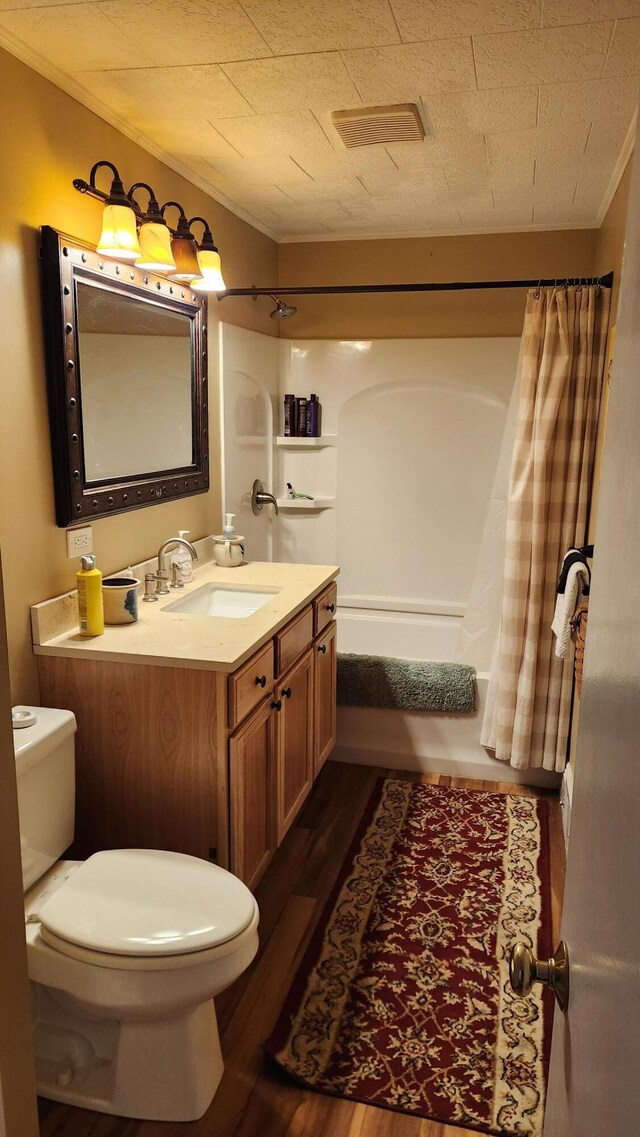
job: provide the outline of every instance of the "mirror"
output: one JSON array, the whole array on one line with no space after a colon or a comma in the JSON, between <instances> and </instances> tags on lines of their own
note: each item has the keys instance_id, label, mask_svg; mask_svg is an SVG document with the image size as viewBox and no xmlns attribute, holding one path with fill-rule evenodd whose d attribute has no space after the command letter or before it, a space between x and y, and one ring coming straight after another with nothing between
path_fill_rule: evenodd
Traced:
<instances>
[{"instance_id":1,"label":"mirror","mask_svg":"<svg viewBox=\"0 0 640 1137\"><path fill-rule=\"evenodd\" d=\"M42 253L49 404L55 483L57 525L62 526L208 490L206 339L206 299L182 285L105 258L48 227L43 229Z\"/></svg>"}]
</instances>

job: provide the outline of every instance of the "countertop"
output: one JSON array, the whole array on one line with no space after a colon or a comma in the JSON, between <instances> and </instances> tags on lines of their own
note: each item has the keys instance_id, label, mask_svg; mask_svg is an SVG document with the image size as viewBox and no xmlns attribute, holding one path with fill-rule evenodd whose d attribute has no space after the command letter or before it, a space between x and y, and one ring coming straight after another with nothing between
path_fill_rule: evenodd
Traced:
<instances>
[{"instance_id":1,"label":"countertop","mask_svg":"<svg viewBox=\"0 0 640 1137\"><path fill-rule=\"evenodd\" d=\"M103 635L90 638L78 634L75 592L32 607L34 652L38 655L180 667L232 673L307 604L311 598L339 574L338 566L254 562L234 568L221 568L211 562L195 569L193 582L154 603L145 602L139 597L139 618L136 623L106 627ZM245 589L266 588L278 590L256 613L246 618L209 617L164 611L170 605L209 583Z\"/></svg>"}]
</instances>

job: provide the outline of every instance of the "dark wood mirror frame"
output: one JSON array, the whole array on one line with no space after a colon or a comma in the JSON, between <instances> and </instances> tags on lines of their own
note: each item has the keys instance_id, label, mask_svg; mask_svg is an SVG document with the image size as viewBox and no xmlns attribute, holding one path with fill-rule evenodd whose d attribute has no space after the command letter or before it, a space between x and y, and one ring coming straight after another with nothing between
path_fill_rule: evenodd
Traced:
<instances>
[{"instance_id":1,"label":"dark wood mirror frame","mask_svg":"<svg viewBox=\"0 0 640 1137\"><path fill-rule=\"evenodd\" d=\"M45 225L42 229L41 251L46 364L57 526L63 527L179 498L205 493L209 490L207 346L207 299L187 286L101 256L92 248ZM97 284L101 289L153 305L191 319L191 354L193 462L189 466L99 481L88 481L85 473L76 289L79 283Z\"/></svg>"}]
</instances>

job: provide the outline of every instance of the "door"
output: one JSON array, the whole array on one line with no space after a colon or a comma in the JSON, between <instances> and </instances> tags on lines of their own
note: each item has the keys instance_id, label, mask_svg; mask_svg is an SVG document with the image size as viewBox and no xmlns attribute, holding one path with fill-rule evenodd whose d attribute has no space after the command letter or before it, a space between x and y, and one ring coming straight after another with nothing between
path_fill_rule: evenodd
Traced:
<instances>
[{"instance_id":1,"label":"door","mask_svg":"<svg viewBox=\"0 0 640 1137\"><path fill-rule=\"evenodd\" d=\"M280 843L306 798L313 784L313 652L310 648L276 685L275 692L276 706L279 701L282 705L278 715L277 841Z\"/></svg>"},{"instance_id":2,"label":"door","mask_svg":"<svg viewBox=\"0 0 640 1137\"><path fill-rule=\"evenodd\" d=\"M276 748L276 711L270 694L230 739L230 827L231 869L251 890L257 885L276 847L275 821L273 807L275 796Z\"/></svg>"},{"instance_id":3,"label":"door","mask_svg":"<svg viewBox=\"0 0 640 1137\"><path fill-rule=\"evenodd\" d=\"M638 899L640 864L640 387L638 372L640 350L640 164L636 159L632 185L602 476L582 692L562 934L568 943L570 962L570 997L567 1015L555 1014L545 1137L627 1137L640 1132L640 906Z\"/></svg>"},{"instance_id":4,"label":"door","mask_svg":"<svg viewBox=\"0 0 640 1137\"><path fill-rule=\"evenodd\" d=\"M334 620L314 643L315 668L314 679L314 777L318 774L324 763L334 747L336 739L336 695L337 673L337 651L336 624Z\"/></svg>"}]
</instances>

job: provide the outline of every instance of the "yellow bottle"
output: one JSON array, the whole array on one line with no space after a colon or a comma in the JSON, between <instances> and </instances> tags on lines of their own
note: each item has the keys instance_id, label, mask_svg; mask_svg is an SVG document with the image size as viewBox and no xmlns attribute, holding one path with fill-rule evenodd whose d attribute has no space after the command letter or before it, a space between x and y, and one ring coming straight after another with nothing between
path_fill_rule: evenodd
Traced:
<instances>
[{"instance_id":1,"label":"yellow bottle","mask_svg":"<svg viewBox=\"0 0 640 1137\"><path fill-rule=\"evenodd\" d=\"M76 573L80 632L81 636L96 636L104 633L104 618L102 588L102 573L95 567L95 556L82 556L81 561L81 570Z\"/></svg>"}]
</instances>

